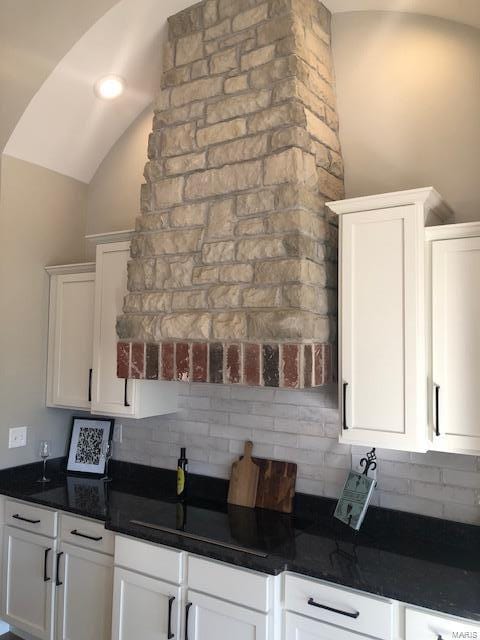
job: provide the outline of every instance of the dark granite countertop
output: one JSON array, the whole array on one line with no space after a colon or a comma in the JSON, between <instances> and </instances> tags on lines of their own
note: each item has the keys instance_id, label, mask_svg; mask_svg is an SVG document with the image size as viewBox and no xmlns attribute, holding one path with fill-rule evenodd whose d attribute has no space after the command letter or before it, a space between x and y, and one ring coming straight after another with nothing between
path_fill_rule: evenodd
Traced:
<instances>
[{"instance_id":1,"label":"dark granite countertop","mask_svg":"<svg viewBox=\"0 0 480 640\"><path fill-rule=\"evenodd\" d=\"M13 497L104 521L107 529L236 565L275 575L287 570L423 607L480 621L480 527L378 508L370 508L360 532L354 532L332 518L335 501L297 494L295 517L263 510L233 507L226 504L227 485L225 481L198 476L190 476L189 501L180 507L174 499L175 476L173 472L113 461L111 483L105 483L93 478L66 475L63 460L49 461L50 484L37 483L41 468L39 463L0 471L0 493ZM188 526L205 537L223 527L222 535L237 547L255 549L254 554L134 524L132 520L154 523L167 522L186 519Z\"/></svg>"}]
</instances>

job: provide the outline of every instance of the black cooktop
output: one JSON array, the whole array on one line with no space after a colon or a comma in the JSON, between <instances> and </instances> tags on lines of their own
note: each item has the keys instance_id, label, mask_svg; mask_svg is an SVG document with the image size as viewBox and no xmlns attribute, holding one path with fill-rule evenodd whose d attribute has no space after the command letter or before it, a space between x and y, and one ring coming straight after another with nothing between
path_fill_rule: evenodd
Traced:
<instances>
[{"instance_id":1,"label":"black cooktop","mask_svg":"<svg viewBox=\"0 0 480 640\"><path fill-rule=\"evenodd\" d=\"M171 495L149 497L127 494L119 489L117 484L110 484L94 478L67 475L61 486L43 485L39 491L31 494L30 499L53 505L63 505L73 512L87 513L92 517L106 519L109 511L114 514L129 513L131 525L147 530L155 530L252 554L261 557L266 557L271 553L280 551L290 557L294 551L294 540L303 531L314 523L308 519L263 509L251 509L228 504L224 501L203 499L193 496L181 501Z\"/></svg>"},{"instance_id":2,"label":"black cooktop","mask_svg":"<svg viewBox=\"0 0 480 640\"><path fill-rule=\"evenodd\" d=\"M273 552L289 555L294 551L295 538L313 523L307 519L262 509L252 509L195 498L179 501L175 498L167 499L150 499L143 498L135 500L135 505L130 506L131 524L146 529L161 531L235 550L242 551L265 558ZM111 499L117 508L125 496L111 494Z\"/></svg>"}]
</instances>

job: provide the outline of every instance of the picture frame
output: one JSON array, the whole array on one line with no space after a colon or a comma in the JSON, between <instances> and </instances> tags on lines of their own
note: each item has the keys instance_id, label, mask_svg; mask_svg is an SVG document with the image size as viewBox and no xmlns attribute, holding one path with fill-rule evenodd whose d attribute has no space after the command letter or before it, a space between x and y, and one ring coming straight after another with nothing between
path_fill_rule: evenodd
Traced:
<instances>
[{"instance_id":1,"label":"picture frame","mask_svg":"<svg viewBox=\"0 0 480 640\"><path fill-rule=\"evenodd\" d=\"M113 435L114 423L114 419L106 418L84 417L73 416L72 421L72 425L67 466L67 472L83 473L95 475L103 475L106 461L103 452L103 447L106 442L111 442Z\"/></svg>"}]
</instances>

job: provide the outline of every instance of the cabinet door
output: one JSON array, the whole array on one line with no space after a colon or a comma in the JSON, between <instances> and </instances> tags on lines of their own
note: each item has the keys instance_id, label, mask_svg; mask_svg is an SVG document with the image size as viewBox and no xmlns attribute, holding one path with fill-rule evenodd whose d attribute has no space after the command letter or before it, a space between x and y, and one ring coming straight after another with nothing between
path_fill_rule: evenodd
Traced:
<instances>
[{"instance_id":1,"label":"cabinet door","mask_svg":"<svg viewBox=\"0 0 480 640\"><path fill-rule=\"evenodd\" d=\"M159 580L116 567L114 575L113 619L112 626L112 640L167 640L171 638L180 639L180 606L181 589Z\"/></svg>"},{"instance_id":2,"label":"cabinet door","mask_svg":"<svg viewBox=\"0 0 480 640\"><path fill-rule=\"evenodd\" d=\"M408 450L425 449L426 431L426 399L424 329L424 302L423 217L419 217L416 206L412 205L343 215L341 221L341 364L340 390L343 401L341 441L350 443Z\"/></svg>"},{"instance_id":3,"label":"cabinet door","mask_svg":"<svg viewBox=\"0 0 480 640\"><path fill-rule=\"evenodd\" d=\"M92 365L93 330L95 273L76 273L78 274L55 275L51 276L51 284L49 328L48 392L47 405L83 409L90 409L90 380Z\"/></svg>"},{"instance_id":4,"label":"cabinet door","mask_svg":"<svg viewBox=\"0 0 480 640\"><path fill-rule=\"evenodd\" d=\"M450 616L443 615L439 613L406 608L406 621L405 636L406 640L440 640L453 640L457 638L480 638L480 624L472 621L468 621Z\"/></svg>"},{"instance_id":5,"label":"cabinet door","mask_svg":"<svg viewBox=\"0 0 480 640\"><path fill-rule=\"evenodd\" d=\"M20 630L28 633L41 640L53 640L54 590L54 570L55 544L54 540L7 526L4 533L4 551L2 616L7 622Z\"/></svg>"},{"instance_id":6,"label":"cabinet door","mask_svg":"<svg viewBox=\"0 0 480 640\"><path fill-rule=\"evenodd\" d=\"M121 416L134 416L134 411L136 386L134 381L125 381L117 378L117 347L116 322L117 316L122 313L124 296L127 292L127 265L130 255L130 242L119 242L97 246L96 261L95 303L94 324L93 359L92 412ZM125 398L125 387L127 383L127 398Z\"/></svg>"},{"instance_id":7,"label":"cabinet door","mask_svg":"<svg viewBox=\"0 0 480 640\"><path fill-rule=\"evenodd\" d=\"M185 637L191 640L246 640L267 640L271 634L271 622L269 616L243 607L227 603L224 601L191 591L189 590L186 605L186 620L187 628Z\"/></svg>"},{"instance_id":8,"label":"cabinet door","mask_svg":"<svg viewBox=\"0 0 480 640\"><path fill-rule=\"evenodd\" d=\"M478 388L480 373L480 237L466 238L434 241L432 248L432 387L431 392L434 447L441 450L480 453L480 394Z\"/></svg>"},{"instance_id":9,"label":"cabinet door","mask_svg":"<svg viewBox=\"0 0 480 640\"><path fill-rule=\"evenodd\" d=\"M283 640L358 640L365 639L366 636L342 629L288 612L285 615L284 633Z\"/></svg>"},{"instance_id":10,"label":"cabinet door","mask_svg":"<svg viewBox=\"0 0 480 640\"><path fill-rule=\"evenodd\" d=\"M111 634L112 601L113 581L113 558L107 555L62 543L59 550L62 555L60 559L58 581L62 583L57 586L57 619L56 636L57 640L110 640Z\"/></svg>"}]
</instances>

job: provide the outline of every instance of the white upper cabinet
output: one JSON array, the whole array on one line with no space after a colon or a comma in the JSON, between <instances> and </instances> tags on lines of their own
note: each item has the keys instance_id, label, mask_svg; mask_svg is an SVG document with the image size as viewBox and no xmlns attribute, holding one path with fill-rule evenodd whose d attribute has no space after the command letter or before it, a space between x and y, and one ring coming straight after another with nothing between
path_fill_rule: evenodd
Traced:
<instances>
[{"instance_id":1,"label":"white upper cabinet","mask_svg":"<svg viewBox=\"0 0 480 640\"><path fill-rule=\"evenodd\" d=\"M49 332L47 378L47 406L72 408L86 410L90 410L90 389L92 368L93 325L95 278L95 263L81 264L46 268L50 278Z\"/></svg>"},{"instance_id":2,"label":"white upper cabinet","mask_svg":"<svg viewBox=\"0 0 480 640\"><path fill-rule=\"evenodd\" d=\"M427 260L431 273L431 287L429 299L431 314L430 373L429 378L430 424L433 449L480 455L480 395L479 391L480 369L480 222L432 228L427 231Z\"/></svg>"},{"instance_id":3,"label":"white upper cabinet","mask_svg":"<svg viewBox=\"0 0 480 640\"><path fill-rule=\"evenodd\" d=\"M339 296L339 377L341 404L341 442L402 450L423 451L427 449L425 314L425 281L424 236L426 224L442 223L451 214L433 189L427 188L328 203L329 208L340 217Z\"/></svg>"},{"instance_id":4,"label":"white upper cabinet","mask_svg":"<svg viewBox=\"0 0 480 640\"><path fill-rule=\"evenodd\" d=\"M117 345L116 322L118 316L122 314L124 297L127 292L127 264L130 258L130 243L128 239L120 242L110 242L96 245L96 265L93 346L92 413L123 417L141 418L173 412L177 410L177 388L175 383L143 380L125 380L117 378Z\"/></svg>"}]
</instances>

